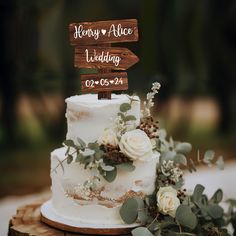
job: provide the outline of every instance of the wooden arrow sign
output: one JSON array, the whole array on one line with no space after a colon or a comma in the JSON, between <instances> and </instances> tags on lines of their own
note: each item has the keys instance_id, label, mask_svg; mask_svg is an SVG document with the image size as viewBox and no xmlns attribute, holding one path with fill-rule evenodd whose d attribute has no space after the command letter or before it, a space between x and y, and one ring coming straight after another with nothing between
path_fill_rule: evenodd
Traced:
<instances>
[{"instance_id":1,"label":"wooden arrow sign","mask_svg":"<svg viewBox=\"0 0 236 236\"><path fill-rule=\"evenodd\" d=\"M119 20L105 21L91 22L73 23L69 25L70 37L70 41L72 45L92 45L97 44L106 43L125 42L138 41L138 34L137 19L129 19L127 20Z\"/></svg>"},{"instance_id":2,"label":"wooden arrow sign","mask_svg":"<svg viewBox=\"0 0 236 236\"><path fill-rule=\"evenodd\" d=\"M95 92L117 91L120 90L127 90L128 88L128 82L127 73L125 72L120 72L118 73L109 73L95 74L91 74L81 75L81 91L82 93Z\"/></svg>"},{"instance_id":3,"label":"wooden arrow sign","mask_svg":"<svg viewBox=\"0 0 236 236\"><path fill-rule=\"evenodd\" d=\"M98 69L102 68L118 70L125 70L137 63L140 59L128 49L127 48L111 47L94 47L90 46L92 47L76 47L75 52L75 58L74 63L75 67L82 68L98 68Z\"/></svg>"}]
</instances>

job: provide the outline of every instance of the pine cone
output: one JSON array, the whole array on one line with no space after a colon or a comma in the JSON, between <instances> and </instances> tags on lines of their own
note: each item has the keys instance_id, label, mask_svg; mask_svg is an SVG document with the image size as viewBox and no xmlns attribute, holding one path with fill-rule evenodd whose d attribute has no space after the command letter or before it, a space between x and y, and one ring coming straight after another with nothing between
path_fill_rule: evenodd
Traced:
<instances>
[{"instance_id":1,"label":"pine cone","mask_svg":"<svg viewBox=\"0 0 236 236\"><path fill-rule=\"evenodd\" d=\"M109 151L104 154L104 162L107 164L113 164L118 165L116 164L126 163L130 161L125 155L118 150L117 149L115 150Z\"/></svg>"}]
</instances>

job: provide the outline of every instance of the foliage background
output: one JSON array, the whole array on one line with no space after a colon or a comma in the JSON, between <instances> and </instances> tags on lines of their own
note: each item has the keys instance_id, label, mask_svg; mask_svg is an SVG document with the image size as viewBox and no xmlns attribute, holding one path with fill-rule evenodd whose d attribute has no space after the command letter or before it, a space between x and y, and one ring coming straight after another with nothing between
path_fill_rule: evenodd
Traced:
<instances>
[{"instance_id":1,"label":"foliage background","mask_svg":"<svg viewBox=\"0 0 236 236\"><path fill-rule=\"evenodd\" d=\"M0 169L1 173L0 186L0 197L11 194L23 194L43 189L50 185L49 170L49 153L55 148L60 146L65 137L66 131L65 109L64 98L79 93L80 86L79 73L73 66L73 47L69 45L68 24L74 22L116 19L137 18L139 22L140 41L136 43L125 43L121 45L129 48L140 57L141 61L129 70L129 93L136 92L143 96L150 88L152 82L157 81L162 82L162 88L157 101L156 113L162 127L164 127L177 139L193 142L199 149L213 148L228 159L233 159L235 151L236 82L236 2L232 0L225 1L219 0L125 0L72 0L68 1L64 0L1 0L0 5L0 75L1 79L0 96ZM196 156L194 151L191 155Z\"/></svg>"}]
</instances>

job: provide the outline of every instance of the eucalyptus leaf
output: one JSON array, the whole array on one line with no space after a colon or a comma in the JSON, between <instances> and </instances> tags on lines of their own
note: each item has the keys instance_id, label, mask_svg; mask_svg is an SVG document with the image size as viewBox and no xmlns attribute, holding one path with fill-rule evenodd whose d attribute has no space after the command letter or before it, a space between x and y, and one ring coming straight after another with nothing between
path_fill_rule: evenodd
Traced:
<instances>
[{"instance_id":1,"label":"eucalyptus leaf","mask_svg":"<svg viewBox=\"0 0 236 236\"><path fill-rule=\"evenodd\" d=\"M103 174L104 179L109 182L113 182L115 179L117 175L117 170L115 167L114 170L110 171L106 171L105 174L104 176Z\"/></svg>"},{"instance_id":2,"label":"eucalyptus leaf","mask_svg":"<svg viewBox=\"0 0 236 236\"><path fill-rule=\"evenodd\" d=\"M73 147L77 146L75 145L73 140L67 139L69 140L66 140L62 143L65 145L69 147Z\"/></svg>"},{"instance_id":3,"label":"eucalyptus leaf","mask_svg":"<svg viewBox=\"0 0 236 236\"><path fill-rule=\"evenodd\" d=\"M161 160L162 163L164 160L166 161L171 160L173 160L176 154L176 152L174 151L165 151L167 152L162 152L160 156Z\"/></svg>"},{"instance_id":4,"label":"eucalyptus leaf","mask_svg":"<svg viewBox=\"0 0 236 236\"><path fill-rule=\"evenodd\" d=\"M68 146L66 151L65 156L67 156L69 154L70 150L70 146Z\"/></svg>"},{"instance_id":5,"label":"eucalyptus leaf","mask_svg":"<svg viewBox=\"0 0 236 236\"><path fill-rule=\"evenodd\" d=\"M199 184L197 184L194 189L193 196L193 201L196 203L200 203L200 201L202 197L203 192L205 188L205 187Z\"/></svg>"},{"instance_id":6,"label":"eucalyptus leaf","mask_svg":"<svg viewBox=\"0 0 236 236\"><path fill-rule=\"evenodd\" d=\"M207 206L207 210L209 215L214 219L218 219L222 217L224 212L222 208L223 207L218 206L220 205L215 204L211 204Z\"/></svg>"},{"instance_id":7,"label":"eucalyptus leaf","mask_svg":"<svg viewBox=\"0 0 236 236\"><path fill-rule=\"evenodd\" d=\"M99 150L100 148L99 149L99 144L95 142L96 143L88 143L88 148L95 151L95 152Z\"/></svg>"},{"instance_id":8,"label":"eucalyptus leaf","mask_svg":"<svg viewBox=\"0 0 236 236\"><path fill-rule=\"evenodd\" d=\"M122 112L118 112L117 115L121 117L122 120L125 120L125 116Z\"/></svg>"},{"instance_id":9,"label":"eucalyptus leaf","mask_svg":"<svg viewBox=\"0 0 236 236\"><path fill-rule=\"evenodd\" d=\"M175 155L174 159L175 163L182 164L186 166L187 165L187 161L186 157L182 154L179 154L179 153Z\"/></svg>"},{"instance_id":10,"label":"eucalyptus leaf","mask_svg":"<svg viewBox=\"0 0 236 236\"><path fill-rule=\"evenodd\" d=\"M191 144L186 142L181 142L183 143L178 143L175 148L176 152L178 152L186 154L190 152L191 152L192 148L192 145Z\"/></svg>"},{"instance_id":11,"label":"eucalyptus leaf","mask_svg":"<svg viewBox=\"0 0 236 236\"><path fill-rule=\"evenodd\" d=\"M94 156L96 160L100 160L102 157L104 153L103 151L99 150L100 151L96 151L94 155Z\"/></svg>"},{"instance_id":12,"label":"eucalyptus leaf","mask_svg":"<svg viewBox=\"0 0 236 236\"><path fill-rule=\"evenodd\" d=\"M195 214L194 214L189 206L185 205L181 205L177 208L176 215L176 219L179 223L181 225L188 228L194 230L197 225L197 218Z\"/></svg>"},{"instance_id":13,"label":"eucalyptus leaf","mask_svg":"<svg viewBox=\"0 0 236 236\"><path fill-rule=\"evenodd\" d=\"M123 163L116 165L117 168L123 170L124 171L131 172L135 170L135 167L132 162L126 162L128 163Z\"/></svg>"},{"instance_id":14,"label":"eucalyptus leaf","mask_svg":"<svg viewBox=\"0 0 236 236\"><path fill-rule=\"evenodd\" d=\"M73 161L73 157L70 153L67 157L67 164L69 164Z\"/></svg>"},{"instance_id":15,"label":"eucalyptus leaf","mask_svg":"<svg viewBox=\"0 0 236 236\"><path fill-rule=\"evenodd\" d=\"M77 154L75 161L76 162L81 162L81 161L84 157L82 153L78 153L80 154Z\"/></svg>"},{"instance_id":16,"label":"eucalyptus leaf","mask_svg":"<svg viewBox=\"0 0 236 236\"><path fill-rule=\"evenodd\" d=\"M215 154L216 153L212 150L207 150L204 155L203 162L209 165L210 167L212 164L212 162L214 158Z\"/></svg>"},{"instance_id":17,"label":"eucalyptus leaf","mask_svg":"<svg viewBox=\"0 0 236 236\"><path fill-rule=\"evenodd\" d=\"M223 191L220 189L218 189L214 194L211 199L212 202L216 203L220 203L222 201L223 197Z\"/></svg>"},{"instance_id":18,"label":"eucalyptus leaf","mask_svg":"<svg viewBox=\"0 0 236 236\"><path fill-rule=\"evenodd\" d=\"M136 120L136 117L132 115L127 115L129 116L125 116L124 120L125 122L132 121Z\"/></svg>"},{"instance_id":19,"label":"eucalyptus leaf","mask_svg":"<svg viewBox=\"0 0 236 236\"><path fill-rule=\"evenodd\" d=\"M207 195L203 194L201 200L202 207L203 206L209 205L207 204L209 203Z\"/></svg>"},{"instance_id":20,"label":"eucalyptus leaf","mask_svg":"<svg viewBox=\"0 0 236 236\"><path fill-rule=\"evenodd\" d=\"M160 129L158 132L159 139L162 141L166 139L167 133L165 129Z\"/></svg>"},{"instance_id":21,"label":"eucalyptus leaf","mask_svg":"<svg viewBox=\"0 0 236 236\"><path fill-rule=\"evenodd\" d=\"M145 205L144 202L145 201L141 198L137 196L133 198L137 201L139 209L143 209Z\"/></svg>"},{"instance_id":22,"label":"eucalyptus leaf","mask_svg":"<svg viewBox=\"0 0 236 236\"><path fill-rule=\"evenodd\" d=\"M169 146L172 148L174 148L174 141L172 137L170 137L169 140Z\"/></svg>"},{"instance_id":23,"label":"eucalyptus leaf","mask_svg":"<svg viewBox=\"0 0 236 236\"><path fill-rule=\"evenodd\" d=\"M142 224L145 224L147 221L149 216L148 215L148 210L149 209L145 208L145 202L141 197L135 196L137 197L134 197L138 204L138 218Z\"/></svg>"},{"instance_id":24,"label":"eucalyptus leaf","mask_svg":"<svg viewBox=\"0 0 236 236\"><path fill-rule=\"evenodd\" d=\"M139 227L133 230L132 231L132 235L135 236L155 236L147 229L149 228L143 227Z\"/></svg>"},{"instance_id":25,"label":"eucalyptus leaf","mask_svg":"<svg viewBox=\"0 0 236 236\"><path fill-rule=\"evenodd\" d=\"M126 200L121 207L119 213L120 211L120 215L123 221L128 224L131 224L135 222L138 216L138 210L139 206L137 200L134 198L130 198Z\"/></svg>"},{"instance_id":26,"label":"eucalyptus leaf","mask_svg":"<svg viewBox=\"0 0 236 236\"><path fill-rule=\"evenodd\" d=\"M85 150L86 144L81 138L77 137L77 140L83 150L84 148Z\"/></svg>"},{"instance_id":27,"label":"eucalyptus leaf","mask_svg":"<svg viewBox=\"0 0 236 236\"><path fill-rule=\"evenodd\" d=\"M236 207L236 199L229 198L231 199L227 199L226 202L227 203L231 205L232 207Z\"/></svg>"},{"instance_id":28,"label":"eucalyptus leaf","mask_svg":"<svg viewBox=\"0 0 236 236\"><path fill-rule=\"evenodd\" d=\"M191 174L194 170L196 173L197 170L195 165L192 159L190 157L189 162L189 171Z\"/></svg>"},{"instance_id":29,"label":"eucalyptus leaf","mask_svg":"<svg viewBox=\"0 0 236 236\"><path fill-rule=\"evenodd\" d=\"M138 214L138 219L140 220L141 224L146 224L148 219L148 212L147 208L142 208L144 209L139 209Z\"/></svg>"},{"instance_id":30,"label":"eucalyptus leaf","mask_svg":"<svg viewBox=\"0 0 236 236\"><path fill-rule=\"evenodd\" d=\"M120 105L120 111L122 112L126 112L131 109L131 105L128 103L124 103Z\"/></svg>"},{"instance_id":31,"label":"eucalyptus leaf","mask_svg":"<svg viewBox=\"0 0 236 236\"><path fill-rule=\"evenodd\" d=\"M216 164L218 168L218 169L223 170L224 170L224 161L223 156L219 156L218 161L217 159Z\"/></svg>"}]
</instances>

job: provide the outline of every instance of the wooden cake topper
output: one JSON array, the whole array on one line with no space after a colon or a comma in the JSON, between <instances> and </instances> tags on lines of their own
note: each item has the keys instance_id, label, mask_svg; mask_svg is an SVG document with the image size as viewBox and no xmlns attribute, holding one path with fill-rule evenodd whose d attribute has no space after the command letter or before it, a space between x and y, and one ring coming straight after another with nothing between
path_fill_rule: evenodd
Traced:
<instances>
[{"instance_id":1,"label":"wooden cake topper","mask_svg":"<svg viewBox=\"0 0 236 236\"><path fill-rule=\"evenodd\" d=\"M116 20L106 21L90 22L74 23L70 24L69 28L70 34L70 41L72 45L92 45L108 43L127 42L138 41L138 34L137 19L129 19L127 20Z\"/></svg>"},{"instance_id":2,"label":"wooden cake topper","mask_svg":"<svg viewBox=\"0 0 236 236\"><path fill-rule=\"evenodd\" d=\"M118 70L126 70L138 62L139 58L127 48L115 47L111 47L111 43L138 41L138 31L137 20L133 19L129 19L127 20L120 20L104 21L92 22L72 23L69 27L71 45L75 46L74 66L78 68L94 68L98 69L98 74L93 74L81 75L81 89L82 93L94 92L98 92L98 99L111 99L111 91L126 90L128 89L128 82L127 73L123 72L111 72Z\"/></svg>"},{"instance_id":3,"label":"wooden cake topper","mask_svg":"<svg viewBox=\"0 0 236 236\"><path fill-rule=\"evenodd\" d=\"M139 61L138 57L134 54L128 49L127 48L113 47L97 47L93 46L95 47L76 47L75 52L75 61L74 63L75 67L82 68L104 68L118 70L125 70L135 64Z\"/></svg>"}]
</instances>

